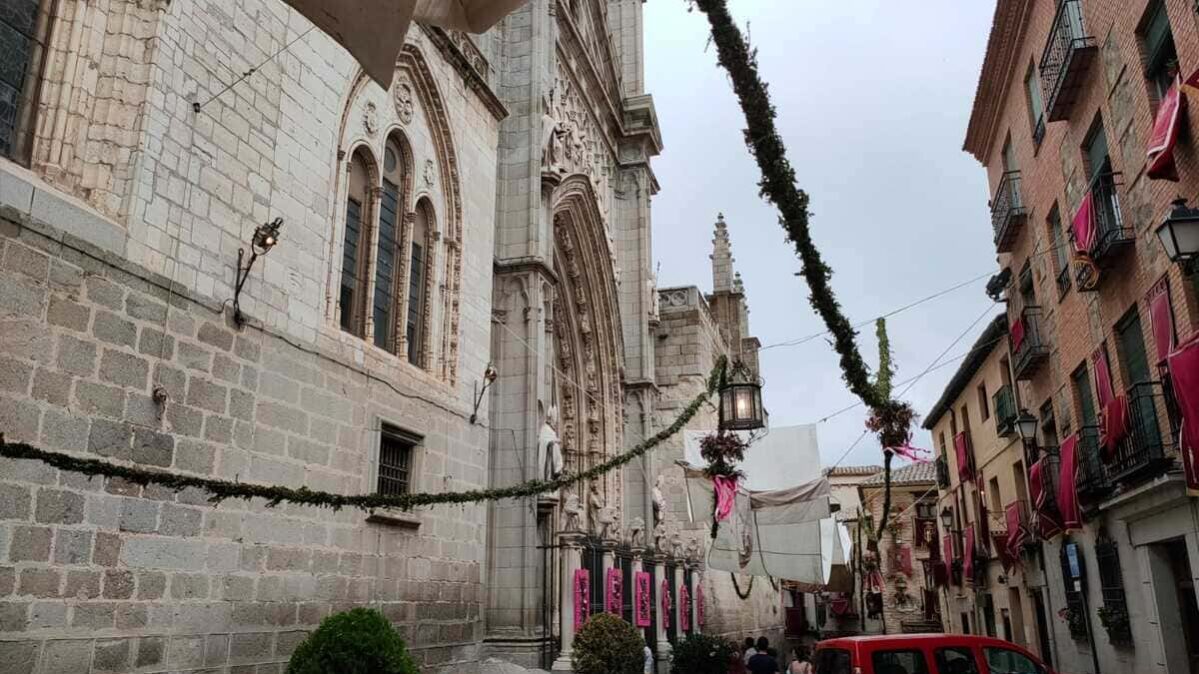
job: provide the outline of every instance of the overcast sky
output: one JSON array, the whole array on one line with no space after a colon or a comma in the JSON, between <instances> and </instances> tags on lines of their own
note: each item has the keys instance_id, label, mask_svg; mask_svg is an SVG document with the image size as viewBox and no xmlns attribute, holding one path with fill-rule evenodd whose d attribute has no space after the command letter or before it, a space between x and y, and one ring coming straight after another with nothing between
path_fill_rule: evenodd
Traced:
<instances>
[{"instance_id":1,"label":"overcast sky","mask_svg":"<svg viewBox=\"0 0 1199 674\"><path fill-rule=\"evenodd\" d=\"M988 191L983 167L961 150L994 9L994 1L930 0L891 3L884 0L736 0L729 3L739 24L748 30L779 115L778 122L800 184L811 196L813 238L834 272L833 287L851 321L860 322L996 269L987 205ZM758 197L759 173L742 140L743 118L724 71L718 68L705 17L682 0L651 0L645 4L647 90L654 96L666 148L653 165L662 187L653 204L654 252L661 265L660 286L696 284L709 291L711 238L717 212L724 212L751 308L751 330L767 346L821 331L823 325L810 307L793 249L785 241L774 208ZM765 400L775 426L814 422L856 401L841 379L835 353L823 338L798 345L765 349L761 355ZM1000 311L984 294L985 279L890 319L888 326L901 381L918 375L976 319ZM825 466L833 464L863 431L864 414L860 407L819 425L818 437ZM921 414L928 412L961 360L924 375L906 396ZM878 445L870 435L842 460L842 465L882 463ZM873 326L864 329L859 343L869 363L878 361ZM984 318L949 353L946 360L966 353L986 323ZM931 449L929 434L921 429L916 444Z\"/></svg>"}]
</instances>

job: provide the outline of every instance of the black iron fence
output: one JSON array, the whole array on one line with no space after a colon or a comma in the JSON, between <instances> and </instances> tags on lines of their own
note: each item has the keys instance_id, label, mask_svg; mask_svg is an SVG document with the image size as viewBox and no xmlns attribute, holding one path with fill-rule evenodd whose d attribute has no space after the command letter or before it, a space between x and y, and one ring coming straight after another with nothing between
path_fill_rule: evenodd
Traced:
<instances>
[{"instance_id":1,"label":"black iron fence","mask_svg":"<svg viewBox=\"0 0 1199 674\"><path fill-rule=\"evenodd\" d=\"M1020 321L1023 325L1023 334L1018 343L1015 334L1011 338L1014 353L1013 358L1013 370L1017 380L1028 380L1033 378L1047 361L1050 352L1043 325L1042 310L1040 306L1030 305L1022 309Z\"/></svg>"},{"instance_id":2,"label":"black iron fence","mask_svg":"<svg viewBox=\"0 0 1199 674\"><path fill-rule=\"evenodd\" d=\"M1040 75L1046 102L1046 116L1049 122L1067 119L1071 107L1077 98L1082 79L1097 50L1097 40L1089 35L1084 26L1081 0L1064 0L1059 2L1053 26L1040 62Z\"/></svg>"},{"instance_id":3,"label":"black iron fence","mask_svg":"<svg viewBox=\"0 0 1199 674\"><path fill-rule=\"evenodd\" d=\"M1173 438L1175 424L1171 423L1166 393L1161 382L1150 381L1135 384L1127 390L1128 412L1127 436L1117 444L1114 456L1107 467L1110 481L1121 484L1134 484L1159 475L1173 464Z\"/></svg>"},{"instance_id":4,"label":"black iron fence","mask_svg":"<svg viewBox=\"0 0 1199 674\"><path fill-rule=\"evenodd\" d=\"M999 253L1010 252L1019 232L1027 217L1027 211L1024 206L1021 193L1021 171L1008 171L1002 176L991 203L991 213L995 244Z\"/></svg>"}]
</instances>

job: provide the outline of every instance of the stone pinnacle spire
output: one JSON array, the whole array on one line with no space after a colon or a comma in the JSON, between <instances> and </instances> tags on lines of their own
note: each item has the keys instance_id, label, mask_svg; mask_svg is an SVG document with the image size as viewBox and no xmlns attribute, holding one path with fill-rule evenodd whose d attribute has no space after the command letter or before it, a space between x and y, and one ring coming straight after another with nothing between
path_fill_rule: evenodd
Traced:
<instances>
[{"instance_id":1,"label":"stone pinnacle spire","mask_svg":"<svg viewBox=\"0 0 1199 674\"><path fill-rule=\"evenodd\" d=\"M731 252L731 247L727 227L725 223L723 213L719 213L715 225L715 233L713 241L713 253L709 256L712 261L713 285L713 292L718 293L723 291L730 292L734 290L734 272L733 267L734 259Z\"/></svg>"}]
</instances>

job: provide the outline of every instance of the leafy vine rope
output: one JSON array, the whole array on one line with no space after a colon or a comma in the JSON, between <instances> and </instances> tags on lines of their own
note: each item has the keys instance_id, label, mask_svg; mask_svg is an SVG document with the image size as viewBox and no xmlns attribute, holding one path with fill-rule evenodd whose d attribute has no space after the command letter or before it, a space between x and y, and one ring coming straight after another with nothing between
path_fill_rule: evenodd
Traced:
<instances>
[{"instance_id":1,"label":"leafy vine rope","mask_svg":"<svg viewBox=\"0 0 1199 674\"><path fill-rule=\"evenodd\" d=\"M885 455L885 489L889 506L891 449L907 443L914 414L909 404L891 399L889 364L883 366L877 383L871 381L870 372L856 345L856 333L830 288L831 271L811 239L809 224L808 195L796 185L795 172L786 155L785 145L775 126L776 111L769 97L767 84L760 77L755 51L750 48L728 10L727 0L687 0L706 14L720 64L728 73L746 119L745 141L761 172L760 194L776 206L780 214L780 222L802 263L801 272L811 290L809 300L833 337L833 345L839 356L843 377L849 388L872 411L869 426L878 436Z\"/></svg>"},{"instance_id":2,"label":"leafy vine rope","mask_svg":"<svg viewBox=\"0 0 1199 674\"><path fill-rule=\"evenodd\" d=\"M243 483L174 473L118 464L103 460L77 457L66 453L43 450L26 443L4 441L0 434L0 457L39 460L58 469L89 475L123 479L141 485L155 484L176 491L192 488L203 489L211 494L209 500L215 504L228 499L265 499L269 508L284 503L339 509L349 507L369 511L377 509L403 509L441 504L464 504L534 496L559 490L580 481L595 478L624 465L645 454L681 430L698 412L716 390L726 371L727 361L722 355L712 370L705 390L693 399L672 424L625 452L581 472L565 473L553 480L534 480L507 487L454 492L389 495L372 494L348 495L298 488Z\"/></svg>"}]
</instances>

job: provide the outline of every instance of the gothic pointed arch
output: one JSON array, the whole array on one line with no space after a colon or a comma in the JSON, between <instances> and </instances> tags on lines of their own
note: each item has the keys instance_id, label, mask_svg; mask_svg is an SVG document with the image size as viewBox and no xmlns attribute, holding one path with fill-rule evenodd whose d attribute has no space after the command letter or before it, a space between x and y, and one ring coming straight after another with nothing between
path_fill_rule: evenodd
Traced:
<instances>
[{"instance_id":1,"label":"gothic pointed arch","mask_svg":"<svg viewBox=\"0 0 1199 674\"><path fill-rule=\"evenodd\" d=\"M462 204L458 163L449 116L443 97L427 60L416 46L409 44L402 50L397 62L397 77L393 85L393 96L401 110L405 104L405 96L413 96L425 113L437 156L433 169L442 188L444 204L437 208L440 239L444 251L441 276L446 288L444 303L440 308L440 363L429 365L439 367L439 377L452 384L456 383L458 362L460 300L462 277L463 243Z\"/></svg>"},{"instance_id":2,"label":"gothic pointed arch","mask_svg":"<svg viewBox=\"0 0 1199 674\"><path fill-rule=\"evenodd\" d=\"M584 469L620 451L623 438L622 354L623 346L617 290L617 274L604 224L589 177L576 173L568 177L556 188L551 206L554 226L554 265L558 283L554 308L555 326L556 366L563 375L559 385L559 413L568 470ZM617 474L604 477L603 490L608 504L619 509L622 486Z\"/></svg>"}]
</instances>

